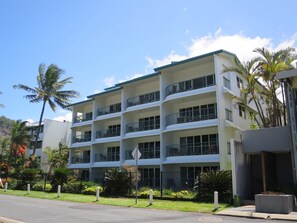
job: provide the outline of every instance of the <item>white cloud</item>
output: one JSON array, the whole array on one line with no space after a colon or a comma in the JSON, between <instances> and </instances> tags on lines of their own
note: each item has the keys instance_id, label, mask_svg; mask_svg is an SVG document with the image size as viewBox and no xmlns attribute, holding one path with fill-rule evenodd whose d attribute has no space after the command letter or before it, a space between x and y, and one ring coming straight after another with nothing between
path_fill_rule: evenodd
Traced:
<instances>
[{"instance_id":1,"label":"white cloud","mask_svg":"<svg viewBox=\"0 0 297 223\"><path fill-rule=\"evenodd\" d=\"M54 120L63 122L64 120L67 121L71 122L72 120L72 112L70 111L66 111L66 114L59 116L58 116L52 119Z\"/></svg>"},{"instance_id":2,"label":"white cloud","mask_svg":"<svg viewBox=\"0 0 297 223\"><path fill-rule=\"evenodd\" d=\"M258 55L252 51L256 48L260 48L264 47L270 50L278 50L290 46L295 47L297 40L297 32L292 37L277 44L276 43L276 47L273 47L273 41L271 38L259 37L248 37L241 33L230 35L223 35L221 28L218 28L214 34L210 34L200 37L192 39L191 43L186 49L186 55L182 55L178 54L173 51L166 56L162 59L154 59L150 57L146 57L148 64L146 69L151 69L168 64L169 64L173 61L178 61L193 57L214 51L222 49L236 54L241 61L246 61Z\"/></svg>"},{"instance_id":3,"label":"white cloud","mask_svg":"<svg viewBox=\"0 0 297 223\"><path fill-rule=\"evenodd\" d=\"M29 118L30 119L24 120L31 124L34 123L34 120Z\"/></svg>"},{"instance_id":4,"label":"white cloud","mask_svg":"<svg viewBox=\"0 0 297 223\"><path fill-rule=\"evenodd\" d=\"M112 76L106 77L104 80L104 85L108 87L111 87L116 83L115 80L116 82L115 77L113 74Z\"/></svg>"},{"instance_id":5,"label":"white cloud","mask_svg":"<svg viewBox=\"0 0 297 223\"><path fill-rule=\"evenodd\" d=\"M139 74L135 74L131 76L125 76L125 78L121 80L119 80L119 84L120 83L130 80L143 76L144 76L144 74L138 73Z\"/></svg>"}]
</instances>

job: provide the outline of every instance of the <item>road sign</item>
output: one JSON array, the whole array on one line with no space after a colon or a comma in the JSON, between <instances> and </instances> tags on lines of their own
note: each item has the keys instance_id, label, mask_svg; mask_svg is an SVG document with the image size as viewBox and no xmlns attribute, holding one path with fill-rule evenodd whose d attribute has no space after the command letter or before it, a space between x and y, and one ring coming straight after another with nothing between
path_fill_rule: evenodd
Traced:
<instances>
[{"instance_id":1,"label":"road sign","mask_svg":"<svg viewBox=\"0 0 297 223\"><path fill-rule=\"evenodd\" d=\"M132 155L135 160L139 160L139 159L141 156L141 154L138 148L138 146L136 146L132 153Z\"/></svg>"}]
</instances>

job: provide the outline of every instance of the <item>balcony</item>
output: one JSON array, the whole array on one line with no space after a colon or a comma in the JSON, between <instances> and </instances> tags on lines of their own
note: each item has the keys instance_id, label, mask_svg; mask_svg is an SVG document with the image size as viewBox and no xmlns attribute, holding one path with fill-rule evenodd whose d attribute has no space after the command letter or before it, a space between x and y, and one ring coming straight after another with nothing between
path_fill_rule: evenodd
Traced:
<instances>
[{"instance_id":1,"label":"balcony","mask_svg":"<svg viewBox=\"0 0 297 223\"><path fill-rule=\"evenodd\" d=\"M157 92L154 92L138 96L127 99L127 107L135 106L137 105L149 103L160 100L160 91L155 91Z\"/></svg>"},{"instance_id":2,"label":"balcony","mask_svg":"<svg viewBox=\"0 0 297 223\"><path fill-rule=\"evenodd\" d=\"M203 145L203 142L202 145L184 144L179 144L171 145L167 146L167 157L186 156L205 155L215 154L219 154L219 146L215 143L217 142L210 142L210 144L206 143L208 144Z\"/></svg>"},{"instance_id":3,"label":"balcony","mask_svg":"<svg viewBox=\"0 0 297 223\"><path fill-rule=\"evenodd\" d=\"M215 75L213 74L211 75L210 75L194 79L176 83L167 86L166 91L166 96L170 96L169 95L192 90L203 88L215 85Z\"/></svg>"},{"instance_id":4,"label":"balcony","mask_svg":"<svg viewBox=\"0 0 297 223\"><path fill-rule=\"evenodd\" d=\"M73 137L73 143L87 142L91 141L91 135L87 135L89 136L81 136Z\"/></svg>"},{"instance_id":5,"label":"balcony","mask_svg":"<svg viewBox=\"0 0 297 223\"><path fill-rule=\"evenodd\" d=\"M88 112L90 113L81 114L83 115L78 115L75 117L74 118L73 122L75 123L79 123L92 120L92 112Z\"/></svg>"},{"instance_id":6,"label":"balcony","mask_svg":"<svg viewBox=\"0 0 297 223\"><path fill-rule=\"evenodd\" d=\"M109 105L111 106L102 107L97 109L97 116L100 116L109 114L118 113L116 112L121 112L121 103L116 103L118 104Z\"/></svg>"},{"instance_id":7,"label":"balcony","mask_svg":"<svg viewBox=\"0 0 297 223\"><path fill-rule=\"evenodd\" d=\"M137 122L133 122L135 123L130 123L126 125L126 133L136 132L143 131L158 129L160 128L160 123L158 122L159 123L152 122L154 123Z\"/></svg>"},{"instance_id":8,"label":"balcony","mask_svg":"<svg viewBox=\"0 0 297 223\"><path fill-rule=\"evenodd\" d=\"M107 129L98 131L96 131L96 139L98 138L102 138L111 137L120 136L121 132L120 133L120 128L116 130L111 129Z\"/></svg>"},{"instance_id":9,"label":"balcony","mask_svg":"<svg viewBox=\"0 0 297 223\"><path fill-rule=\"evenodd\" d=\"M95 162L107 162L120 161L120 157L119 153L111 153L105 154L97 153L99 154L95 154Z\"/></svg>"},{"instance_id":10,"label":"balcony","mask_svg":"<svg viewBox=\"0 0 297 223\"><path fill-rule=\"evenodd\" d=\"M84 155L86 156L72 156L71 159L71 164L79 164L86 163L90 163L90 156L88 155Z\"/></svg>"},{"instance_id":11,"label":"balcony","mask_svg":"<svg viewBox=\"0 0 297 223\"><path fill-rule=\"evenodd\" d=\"M181 112L168 115L167 117L166 115L166 126L177 124L193 122L208 120L215 119L217 118L217 110L215 106L211 111L208 109L200 109L200 112L195 112L189 114Z\"/></svg>"}]
</instances>

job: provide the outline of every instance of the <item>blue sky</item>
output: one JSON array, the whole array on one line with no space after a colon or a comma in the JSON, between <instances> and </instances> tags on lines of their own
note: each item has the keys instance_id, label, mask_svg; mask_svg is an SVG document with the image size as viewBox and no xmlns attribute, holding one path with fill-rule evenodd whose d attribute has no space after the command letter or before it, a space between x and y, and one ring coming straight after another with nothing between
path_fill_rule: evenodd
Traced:
<instances>
[{"instance_id":1,"label":"blue sky","mask_svg":"<svg viewBox=\"0 0 297 223\"><path fill-rule=\"evenodd\" d=\"M31 104L22 97L27 93L20 90L13 90L12 85L21 83L34 87L36 83L37 70L40 63L55 64L65 70L64 77L73 76L73 83L65 88L80 91L81 97L71 102L83 101L87 96L100 91L116 83L153 72L153 68L168 63L172 60L179 60L220 49L228 50L238 55L240 59L245 60L253 56L252 50L257 47L266 47L273 50L288 46L297 47L297 34L295 13L297 6L297 0L268 1L252 0L248 1L214 0L203 1L199 0L150 0L146 1L134 0L48 0L0 0L0 61L1 65L0 78L0 103L4 104L5 108L0 108L0 114L12 119L32 120L37 122L41 108L41 104ZM59 109L54 113L47 106L44 118L61 119L69 118L69 112Z\"/></svg>"}]
</instances>

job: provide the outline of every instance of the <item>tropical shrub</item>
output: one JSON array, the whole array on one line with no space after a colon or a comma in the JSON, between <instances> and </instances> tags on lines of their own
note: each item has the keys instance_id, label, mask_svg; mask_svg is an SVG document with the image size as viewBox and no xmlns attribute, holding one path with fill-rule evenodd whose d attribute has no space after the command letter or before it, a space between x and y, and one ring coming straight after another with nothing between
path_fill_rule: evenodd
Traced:
<instances>
[{"instance_id":1,"label":"tropical shrub","mask_svg":"<svg viewBox=\"0 0 297 223\"><path fill-rule=\"evenodd\" d=\"M103 193L107 195L119 196L120 195L126 195L130 193L131 187L131 180L129 176L128 172L125 171L121 172L117 169L111 169L107 171L106 175L105 173L104 183L105 181Z\"/></svg>"},{"instance_id":2,"label":"tropical shrub","mask_svg":"<svg viewBox=\"0 0 297 223\"><path fill-rule=\"evenodd\" d=\"M202 200L209 201L213 201L213 197L214 191L217 191L219 195L219 199L220 201L229 202L232 196L232 176L231 171L224 170L222 171L211 171L203 173L195 179L195 187L194 187L198 192L198 198Z\"/></svg>"},{"instance_id":3,"label":"tropical shrub","mask_svg":"<svg viewBox=\"0 0 297 223\"><path fill-rule=\"evenodd\" d=\"M32 190L37 191L44 191L44 184L40 183L37 183L33 185ZM51 192L52 188L51 184L47 183L45 186L45 191L49 192L50 190Z\"/></svg>"},{"instance_id":4,"label":"tropical shrub","mask_svg":"<svg viewBox=\"0 0 297 223\"><path fill-rule=\"evenodd\" d=\"M93 187L88 187L82 190L82 194L91 195L96 195L97 188L99 187L99 192L101 193L103 190L104 189L100 186L91 186Z\"/></svg>"},{"instance_id":5,"label":"tropical shrub","mask_svg":"<svg viewBox=\"0 0 297 223\"><path fill-rule=\"evenodd\" d=\"M70 176L71 171L69 169L65 168L56 168L52 176L51 181L52 188L55 192L57 189L59 184L62 188L63 190L63 185L67 183L68 179L69 174Z\"/></svg>"}]
</instances>

